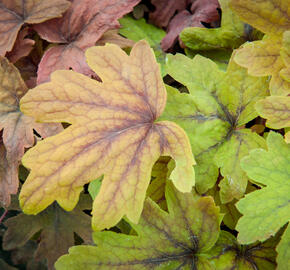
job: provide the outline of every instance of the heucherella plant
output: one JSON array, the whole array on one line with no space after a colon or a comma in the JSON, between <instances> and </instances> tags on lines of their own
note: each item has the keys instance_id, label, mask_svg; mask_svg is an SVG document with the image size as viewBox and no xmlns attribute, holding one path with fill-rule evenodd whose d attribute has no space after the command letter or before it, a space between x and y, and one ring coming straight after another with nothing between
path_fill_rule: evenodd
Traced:
<instances>
[{"instance_id":1,"label":"heucherella plant","mask_svg":"<svg viewBox=\"0 0 290 270\"><path fill-rule=\"evenodd\" d=\"M286 270L290 269L289 188L290 170L290 0L198 0L192 1L154 0L150 1L132 0L0 0L0 269L55 270L138 269L151 270Z\"/></svg>"}]
</instances>

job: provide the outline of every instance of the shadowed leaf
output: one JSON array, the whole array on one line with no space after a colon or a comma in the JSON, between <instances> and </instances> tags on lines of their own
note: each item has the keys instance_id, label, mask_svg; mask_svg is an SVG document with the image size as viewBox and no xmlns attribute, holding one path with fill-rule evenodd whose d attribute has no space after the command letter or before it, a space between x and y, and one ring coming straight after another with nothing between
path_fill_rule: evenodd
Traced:
<instances>
[{"instance_id":1,"label":"shadowed leaf","mask_svg":"<svg viewBox=\"0 0 290 270\"><path fill-rule=\"evenodd\" d=\"M221 231L220 236L215 246L210 252L213 256L211 259L212 264L215 265L215 269L222 270L252 270L263 269L272 270L276 269L276 264L275 259L276 255L275 248L279 239L279 235L273 237L266 241L262 243L255 243L251 245L241 245L237 242L235 237L231 234L225 231Z\"/></svg>"},{"instance_id":2,"label":"shadowed leaf","mask_svg":"<svg viewBox=\"0 0 290 270\"><path fill-rule=\"evenodd\" d=\"M5 224L8 228L4 235L3 242L3 248L6 250L11 250L22 246L32 237L38 232L40 231L40 239L38 247L34 254L34 259L37 260L47 259L48 269L54 269L53 265L57 258L64 254L68 251L68 248L74 245L74 233L78 234L85 242L91 242L91 232L90 217L82 211L91 207L90 205L88 196L82 196L79 205L71 212L66 212L55 203L44 211L36 216L29 216L21 213L17 216L8 219Z\"/></svg>"},{"instance_id":3,"label":"shadowed leaf","mask_svg":"<svg viewBox=\"0 0 290 270\"><path fill-rule=\"evenodd\" d=\"M95 45L96 41L100 39L105 32L110 29L116 28L120 25L117 20L125 14L131 11L140 0L85 0L81 1L75 0L71 0L72 3L70 7L65 13L62 18L54 19L36 26L34 28L42 38L50 42L57 43L61 43L62 45L55 46L48 49L45 53L39 65L37 83L42 83L48 81L52 72L56 70L72 68L75 71L88 75L94 74L86 63L84 53L87 48Z\"/></svg>"},{"instance_id":4,"label":"shadowed leaf","mask_svg":"<svg viewBox=\"0 0 290 270\"><path fill-rule=\"evenodd\" d=\"M86 55L89 66L100 76L102 83L72 71L57 71L53 73L51 82L39 85L25 96L21 101L21 108L26 114L36 117L37 121L48 122L67 122L72 124L61 133L55 136L42 141L27 152L22 160L24 165L32 170L23 186L20 196L21 205L25 213L35 214L43 210L55 200L66 210L72 210L76 204L83 185L99 177L104 174L100 191L94 201L93 210L93 228L99 230L113 226L125 215L134 223L138 222L150 179L152 167L160 156L170 156L175 160L176 166L170 177L178 189L183 192L189 192L194 184L193 157L188 139L184 131L174 123L169 121L155 122L159 117L164 109L166 102L166 91L154 55L147 42L141 41L134 45L129 56L116 45L107 45L103 47L93 47L87 50Z\"/></svg>"}]
</instances>

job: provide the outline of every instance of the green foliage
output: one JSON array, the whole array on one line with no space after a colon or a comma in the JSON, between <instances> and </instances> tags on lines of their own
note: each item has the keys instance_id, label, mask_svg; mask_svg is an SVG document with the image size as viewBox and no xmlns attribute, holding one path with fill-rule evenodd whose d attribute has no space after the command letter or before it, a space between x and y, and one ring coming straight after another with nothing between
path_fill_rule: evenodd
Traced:
<instances>
[{"instance_id":1,"label":"green foliage","mask_svg":"<svg viewBox=\"0 0 290 270\"><path fill-rule=\"evenodd\" d=\"M94 270L98 269L227 270L290 270L290 184L290 17L289 0L197 0L193 1L155 0L150 1L130 0L38 0L16 1L0 0L0 180L0 257L0 270ZM218 3L221 10L219 21Z\"/></svg>"},{"instance_id":2,"label":"green foliage","mask_svg":"<svg viewBox=\"0 0 290 270\"><path fill-rule=\"evenodd\" d=\"M74 269L170 269L191 269L194 267L197 269L213 269L211 262L208 258L208 252L217 240L219 233L219 226L220 222L219 211L211 197L200 197L191 193L182 194L175 189L172 184L168 184L165 193L169 213L162 211L151 199L147 199L138 225L130 223L139 236L120 234L113 232L96 232L92 235L97 246L84 246L74 247L70 249L70 254L65 256L58 260L55 266L57 270Z\"/></svg>"},{"instance_id":3,"label":"green foliage","mask_svg":"<svg viewBox=\"0 0 290 270\"><path fill-rule=\"evenodd\" d=\"M197 55L192 60L179 53L178 55L168 57L168 73L175 79L187 87L189 93L180 93L171 87L167 87L168 95L167 105L162 117L168 120L177 122L188 134L197 163L196 170L196 188L200 193L204 193L215 184L218 174L218 167L224 177L220 184L220 196L223 203L229 202L235 198L239 199L245 192L248 179L240 166L239 161L252 149L265 146L264 139L247 129L243 128L245 123L249 122L257 116L254 106L257 101L267 95L267 79L249 76L246 70L238 66L231 60L226 72L219 70L216 64L209 59Z\"/></svg>"}]
</instances>

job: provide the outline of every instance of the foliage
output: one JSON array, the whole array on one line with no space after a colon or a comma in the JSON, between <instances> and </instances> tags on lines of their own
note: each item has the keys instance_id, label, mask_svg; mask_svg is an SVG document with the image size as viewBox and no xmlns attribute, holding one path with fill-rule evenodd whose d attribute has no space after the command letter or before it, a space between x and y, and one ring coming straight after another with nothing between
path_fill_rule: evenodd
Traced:
<instances>
[{"instance_id":1,"label":"foliage","mask_svg":"<svg viewBox=\"0 0 290 270\"><path fill-rule=\"evenodd\" d=\"M290 102L290 17L289 0L157 0L144 1L138 0L0 0L0 206L0 269L38 270L95 269L137 269L290 270L289 184Z\"/></svg>"}]
</instances>

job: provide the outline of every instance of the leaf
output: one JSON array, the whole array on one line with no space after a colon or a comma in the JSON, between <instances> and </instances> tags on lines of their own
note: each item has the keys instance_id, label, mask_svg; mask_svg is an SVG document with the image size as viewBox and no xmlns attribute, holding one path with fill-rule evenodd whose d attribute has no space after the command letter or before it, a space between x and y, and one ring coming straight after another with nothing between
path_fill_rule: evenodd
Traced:
<instances>
[{"instance_id":1,"label":"leaf","mask_svg":"<svg viewBox=\"0 0 290 270\"><path fill-rule=\"evenodd\" d=\"M213 269L206 257L207 252L216 243L219 233L219 212L213 201L212 197L199 197L190 193L179 193L172 185L168 184L166 191L166 199L169 211L169 214L161 209L151 199L147 198L145 202L144 208L138 225L130 223L134 230L137 232L138 236L120 234L109 231L105 232L96 232L92 235L97 246L84 246L74 247L70 249L69 254L62 257L56 262L55 266L57 270L74 269L170 269Z\"/></svg>"},{"instance_id":2,"label":"leaf","mask_svg":"<svg viewBox=\"0 0 290 270\"><path fill-rule=\"evenodd\" d=\"M66 210L72 210L76 204L83 185L95 179L104 174L101 189L94 202L93 209L93 226L96 231L113 226L125 215L134 223L138 222L141 212L153 165L161 155L170 156L175 160L176 166L170 177L178 189L183 192L189 192L194 184L193 157L188 139L184 131L174 123L166 121L160 122L155 122L163 111L166 103L166 91L159 72L159 67L149 46L146 41L140 41L134 45L129 56L116 45L109 45L90 48L86 53L89 66L100 76L102 83L96 81L72 71L58 71L53 73L51 82L37 86L21 100L21 108L26 114L35 116L38 121L47 122L67 122L72 124L61 133L55 136L42 141L27 152L22 160L24 165L32 170L23 186L20 196L21 205L25 213L35 214L43 210L55 200Z\"/></svg>"},{"instance_id":3,"label":"leaf","mask_svg":"<svg viewBox=\"0 0 290 270\"><path fill-rule=\"evenodd\" d=\"M240 16L242 20L252 25L261 31L268 34L278 35L283 33L285 31L289 30L290 26L290 11L288 7L289 3L288 0L282 0L278 1L272 0L257 1L255 0L230 0L230 5L233 10Z\"/></svg>"},{"instance_id":4,"label":"leaf","mask_svg":"<svg viewBox=\"0 0 290 270\"><path fill-rule=\"evenodd\" d=\"M229 7L229 0L219 0L221 7L222 11L221 26L217 28L208 28L190 27L186 28L181 32L180 37L185 46L193 50L208 50L223 49L225 48L230 50L238 47L245 42L245 39L247 28L237 15L233 13Z\"/></svg>"},{"instance_id":5,"label":"leaf","mask_svg":"<svg viewBox=\"0 0 290 270\"><path fill-rule=\"evenodd\" d=\"M180 11L186 9L187 4L188 0L181 0L177 1L173 0L152 0L151 3L155 6L155 10L149 14L149 18L152 23L161 28L167 26L171 18L172 18L176 11Z\"/></svg>"},{"instance_id":6,"label":"leaf","mask_svg":"<svg viewBox=\"0 0 290 270\"><path fill-rule=\"evenodd\" d=\"M0 258L0 265L1 269L10 270L16 270L18 269L7 264L4 260Z\"/></svg>"},{"instance_id":7,"label":"leaf","mask_svg":"<svg viewBox=\"0 0 290 270\"><path fill-rule=\"evenodd\" d=\"M287 8L288 0L283 0L278 2L271 0L262 1L246 0L231 1L231 6L243 20L262 31L266 34L262 40L244 44L236 53L235 60L241 66L248 68L249 74L259 76L271 75L270 90L272 95L280 95L287 96L290 92L290 83L280 75L280 71L285 70L285 64L283 61L283 56L285 49L289 50L290 33L289 29L290 21L290 12Z\"/></svg>"},{"instance_id":8,"label":"leaf","mask_svg":"<svg viewBox=\"0 0 290 270\"><path fill-rule=\"evenodd\" d=\"M0 15L1 19L0 24L0 56L4 56L7 51L11 51L12 49L18 33L20 29L23 24L33 24L40 23L55 17L60 17L63 12L69 7L69 1L63 0L52 0L48 1L44 0L13 0L15 1L7 0L0 0Z\"/></svg>"},{"instance_id":9,"label":"leaf","mask_svg":"<svg viewBox=\"0 0 290 270\"><path fill-rule=\"evenodd\" d=\"M242 167L250 178L259 183L266 186L259 190L248 194L236 204L238 209L243 215L239 221L236 228L239 232L238 236L238 240L243 244L251 243L257 240L262 241L273 235L285 224L289 221L290 215L289 194L290 190L289 186L290 172L289 163L290 165L290 146L286 144L282 136L278 133L270 132L267 138L268 151L261 149L252 150L248 156L244 158L241 162Z\"/></svg>"},{"instance_id":10,"label":"leaf","mask_svg":"<svg viewBox=\"0 0 290 270\"><path fill-rule=\"evenodd\" d=\"M118 19L132 10L132 8L141 0L82 0L84 1L71 0L71 6L64 14L62 18L54 19L36 26L34 28L42 38L50 42L62 44L49 48L45 53L39 65L37 83L41 83L49 81L50 75L54 70L67 69L71 68L75 71L88 75L92 75L93 73L86 63L84 53L86 49L94 45L102 36L107 30L119 27Z\"/></svg>"},{"instance_id":11,"label":"leaf","mask_svg":"<svg viewBox=\"0 0 290 270\"><path fill-rule=\"evenodd\" d=\"M166 58L166 54L162 50L160 46L161 41L166 34L163 30L152 25L146 23L145 19L136 20L129 16L125 16L119 20L121 27L119 31L121 35L122 35L136 42L145 39L153 49L155 55L158 62L161 66L161 73L164 77L167 73L165 67Z\"/></svg>"},{"instance_id":12,"label":"leaf","mask_svg":"<svg viewBox=\"0 0 290 270\"><path fill-rule=\"evenodd\" d=\"M165 38L161 41L161 46L164 51L168 51L176 42L180 33L184 28L189 27L193 27L204 28L203 22L209 24L220 21L220 17L218 12L219 4L218 0L197 0L192 2L191 9L190 7L191 13L187 10L183 10L180 12L171 20L167 29L167 34Z\"/></svg>"},{"instance_id":13,"label":"leaf","mask_svg":"<svg viewBox=\"0 0 290 270\"><path fill-rule=\"evenodd\" d=\"M279 129L285 127L289 127L290 125L290 97L280 96L271 96L257 102L257 103L255 107L260 116L266 119L267 119L266 126L271 127L269 128Z\"/></svg>"},{"instance_id":14,"label":"leaf","mask_svg":"<svg viewBox=\"0 0 290 270\"><path fill-rule=\"evenodd\" d=\"M0 173L1 177L0 184L0 203L7 207L10 203L10 194L16 194L18 189L18 166L24 153L24 149L31 147L34 143L33 129L36 129L42 136L49 136L56 133L61 130L60 126L54 124L49 126L35 123L33 118L22 114L19 108L19 100L28 90L19 73L15 66L9 62L6 58L0 56L0 132L2 129L2 138L0 144L1 159L0 162Z\"/></svg>"},{"instance_id":15,"label":"leaf","mask_svg":"<svg viewBox=\"0 0 290 270\"><path fill-rule=\"evenodd\" d=\"M285 270L289 269L290 265L289 259L290 257L290 230L289 223L283 235L283 237L276 249L278 253L277 261L278 265L277 270Z\"/></svg>"},{"instance_id":16,"label":"leaf","mask_svg":"<svg viewBox=\"0 0 290 270\"><path fill-rule=\"evenodd\" d=\"M18 34L17 38L13 47L12 51L7 53L6 55L9 60L13 63L17 62L20 58L27 56L31 51L33 48L34 43L35 45L35 41L29 38L25 38L28 33L28 27L24 28L18 33Z\"/></svg>"},{"instance_id":17,"label":"leaf","mask_svg":"<svg viewBox=\"0 0 290 270\"><path fill-rule=\"evenodd\" d=\"M187 87L190 93L179 93L175 88L167 87L168 101L162 119L176 122L185 130L189 137L192 149L197 161L196 172L196 188L199 193L204 193L216 183L219 167L224 178L220 194L227 194L227 196L221 196L222 203L226 203L235 198L239 199L244 193L248 179L239 164L242 157L248 154L249 150L258 147L264 147L265 143L263 138L247 129L243 128L244 124L254 119L257 115L254 106L257 101L267 95L267 79L249 76L246 70L240 67L231 60L226 72L221 71L213 61L198 55L192 60L178 53L174 56L169 55L167 68L170 76Z\"/></svg>"},{"instance_id":18,"label":"leaf","mask_svg":"<svg viewBox=\"0 0 290 270\"><path fill-rule=\"evenodd\" d=\"M151 182L147 190L147 196L149 197L160 206L161 209L166 210L167 210L167 207L165 197L165 189L167 181L168 175L169 173L169 176L171 172L168 168L168 165L171 159L168 157L161 157L153 166L151 175L154 179Z\"/></svg>"},{"instance_id":19,"label":"leaf","mask_svg":"<svg viewBox=\"0 0 290 270\"><path fill-rule=\"evenodd\" d=\"M79 205L71 212L67 212L62 209L56 204L54 204L41 213L34 216L22 214L22 213L5 221L5 224L8 228L4 235L3 242L3 248L6 250L11 250L22 246L39 231L41 232L39 244L37 249L34 254L34 259L37 261L46 258L48 265L48 269L54 269L53 265L57 258L67 252L69 247L74 246L74 233L80 236L84 241L90 241L91 235L90 217L82 211L88 208L88 197L83 196Z\"/></svg>"},{"instance_id":20,"label":"leaf","mask_svg":"<svg viewBox=\"0 0 290 270\"><path fill-rule=\"evenodd\" d=\"M212 257L211 262L215 265L215 269L224 270L232 270L236 269L243 270L248 270L261 269L274 270L276 265L275 261L276 253L274 249L279 239L278 237L272 238L262 243L255 243L251 245L241 245L237 242L235 237L231 234L225 231L221 231L220 236L215 246L211 251Z\"/></svg>"},{"instance_id":21,"label":"leaf","mask_svg":"<svg viewBox=\"0 0 290 270\"><path fill-rule=\"evenodd\" d=\"M116 29L112 29L114 30L109 30L102 35L102 36L96 43L97 46L102 46L106 44L106 43L110 43L118 45L121 48L128 48L133 46L134 44L134 42L128 39L124 38L118 34L118 30Z\"/></svg>"}]
</instances>

